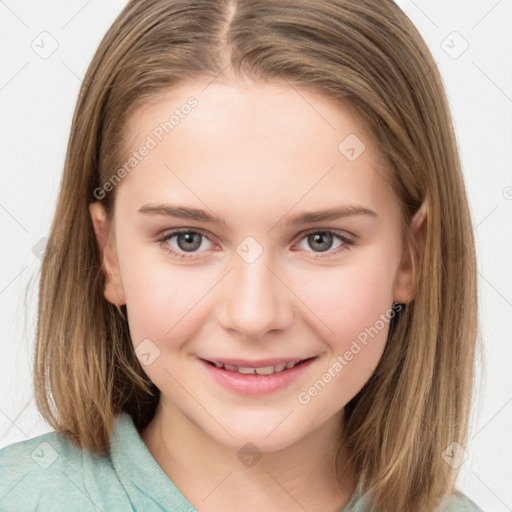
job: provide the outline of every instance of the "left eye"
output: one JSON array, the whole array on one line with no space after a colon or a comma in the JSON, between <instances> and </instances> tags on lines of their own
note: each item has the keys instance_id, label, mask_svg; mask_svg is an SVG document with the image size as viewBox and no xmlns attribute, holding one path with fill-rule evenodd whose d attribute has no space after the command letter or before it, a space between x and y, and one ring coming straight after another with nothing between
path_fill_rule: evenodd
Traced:
<instances>
[{"instance_id":1,"label":"left eye","mask_svg":"<svg viewBox=\"0 0 512 512\"><path fill-rule=\"evenodd\" d=\"M331 249L337 249L342 246L351 244L351 241L345 237L338 234L332 231L314 231L306 234L302 240L305 240L309 246L316 250L313 252L321 252L321 253L329 251ZM334 239L338 239L340 242L337 246L333 247Z\"/></svg>"}]
</instances>

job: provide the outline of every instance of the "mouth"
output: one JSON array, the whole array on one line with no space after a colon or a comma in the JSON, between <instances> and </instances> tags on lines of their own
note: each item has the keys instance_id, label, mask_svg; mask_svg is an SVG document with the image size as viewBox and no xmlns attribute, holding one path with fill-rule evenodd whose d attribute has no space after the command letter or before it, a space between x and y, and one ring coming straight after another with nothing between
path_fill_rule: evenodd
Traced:
<instances>
[{"instance_id":1,"label":"mouth","mask_svg":"<svg viewBox=\"0 0 512 512\"><path fill-rule=\"evenodd\" d=\"M250 361L235 359L221 359L215 360L201 359L210 365L215 367L220 370L224 370L228 372L238 373L244 375L255 375L268 376L284 372L293 368L303 366L319 356L313 356L304 358L292 358L254 361Z\"/></svg>"},{"instance_id":2,"label":"mouth","mask_svg":"<svg viewBox=\"0 0 512 512\"><path fill-rule=\"evenodd\" d=\"M247 396L261 396L287 389L293 383L302 378L309 368L319 356L318 355L311 357L291 357L276 359L253 360L214 358L197 358L200 363L213 382L232 393Z\"/></svg>"}]
</instances>

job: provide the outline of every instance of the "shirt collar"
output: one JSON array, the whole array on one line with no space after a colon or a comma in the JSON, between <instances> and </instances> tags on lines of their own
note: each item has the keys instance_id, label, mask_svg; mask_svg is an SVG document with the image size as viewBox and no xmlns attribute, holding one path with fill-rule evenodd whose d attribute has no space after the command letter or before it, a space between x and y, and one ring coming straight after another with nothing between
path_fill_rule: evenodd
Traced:
<instances>
[{"instance_id":1,"label":"shirt collar","mask_svg":"<svg viewBox=\"0 0 512 512\"><path fill-rule=\"evenodd\" d=\"M163 510L171 510L179 512L188 512L196 510L168 477L150 453L138 432L131 417L123 411L118 417L115 424L111 439L110 453L112 462L117 475L136 510L154 510L148 506L152 502Z\"/></svg>"},{"instance_id":2,"label":"shirt collar","mask_svg":"<svg viewBox=\"0 0 512 512\"><path fill-rule=\"evenodd\" d=\"M172 510L178 512L189 512L196 510L169 478L155 460L140 436L131 417L123 411L117 419L112 433L110 455L115 470L130 500L136 510L150 510L148 504L152 502L163 510ZM368 510L360 507L366 503L362 494L362 487L359 483L349 502L340 512L354 512L358 510Z\"/></svg>"}]
</instances>

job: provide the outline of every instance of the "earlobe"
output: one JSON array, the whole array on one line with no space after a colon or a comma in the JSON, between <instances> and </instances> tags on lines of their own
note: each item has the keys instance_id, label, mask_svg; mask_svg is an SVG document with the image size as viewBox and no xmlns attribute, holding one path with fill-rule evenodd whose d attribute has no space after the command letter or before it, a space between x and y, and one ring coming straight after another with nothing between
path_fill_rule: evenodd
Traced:
<instances>
[{"instance_id":1,"label":"earlobe","mask_svg":"<svg viewBox=\"0 0 512 512\"><path fill-rule=\"evenodd\" d=\"M108 227L106 213L104 206L99 202L94 202L89 205L89 209L98 245L103 273L105 277L105 283L104 296L110 303L120 306L126 304L120 276L119 268L114 243Z\"/></svg>"},{"instance_id":2,"label":"earlobe","mask_svg":"<svg viewBox=\"0 0 512 512\"><path fill-rule=\"evenodd\" d=\"M424 248L425 240L425 232L427 215L425 202L412 218L410 228L410 236L406 243L402 254L402 258L396 275L394 288L393 301L397 303L407 304L413 300L416 293L417 263Z\"/></svg>"}]
</instances>

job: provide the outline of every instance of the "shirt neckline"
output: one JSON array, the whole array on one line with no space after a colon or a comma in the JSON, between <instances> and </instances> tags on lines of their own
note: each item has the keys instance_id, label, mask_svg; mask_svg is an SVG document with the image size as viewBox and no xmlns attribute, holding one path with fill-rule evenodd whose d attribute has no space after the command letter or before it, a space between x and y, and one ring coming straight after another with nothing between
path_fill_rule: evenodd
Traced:
<instances>
[{"instance_id":1,"label":"shirt neckline","mask_svg":"<svg viewBox=\"0 0 512 512\"><path fill-rule=\"evenodd\" d=\"M187 512L196 510L158 464L146 446L135 426L130 415L123 411L117 418L111 437L110 450L110 457L114 468L131 502L143 511L147 505L148 498L164 510L173 510ZM362 488L359 482L347 505L338 512L351 512L361 496Z\"/></svg>"},{"instance_id":2,"label":"shirt neckline","mask_svg":"<svg viewBox=\"0 0 512 512\"><path fill-rule=\"evenodd\" d=\"M150 453L138 432L130 415L124 412L117 417L111 438L110 455L115 470L132 503L142 510L146 509L148 498L155 502L164 510L188 511L195 510L193 506L169 478Z\"/></svg>"}]
</instances>

